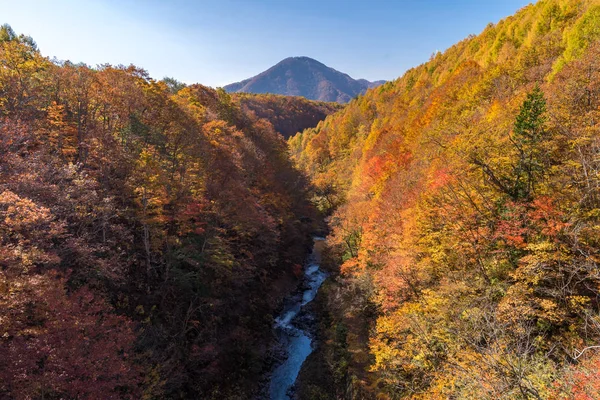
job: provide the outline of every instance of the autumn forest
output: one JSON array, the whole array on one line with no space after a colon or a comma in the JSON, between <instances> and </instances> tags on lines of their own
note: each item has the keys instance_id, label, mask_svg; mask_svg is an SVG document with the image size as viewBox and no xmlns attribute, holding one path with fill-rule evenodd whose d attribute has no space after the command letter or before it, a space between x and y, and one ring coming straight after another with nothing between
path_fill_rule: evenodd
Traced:
<instances>
[{"instance_id":1,"label":"autumn forest","mask_svg":"<svg viewBox=\"0 0 600 400\"><path fill-rule=\"evenodd\" d=\"M34 40L4 24L0 29L0 399L267 399L271 372L286 358L274 328L289 296L307 288L307 262L315 237L326 237L319 249L319 266L326 278L299 318L313 342L288 398L304 400L415 399L600 399L600 3L596 0L541 0L432 56L397 79L371 89L343 105L284 95L231 93L199 84L187 85L172 78L154 79L141 67L104 64L94 67L44 57Z\"/></svg>"}]
</instances>

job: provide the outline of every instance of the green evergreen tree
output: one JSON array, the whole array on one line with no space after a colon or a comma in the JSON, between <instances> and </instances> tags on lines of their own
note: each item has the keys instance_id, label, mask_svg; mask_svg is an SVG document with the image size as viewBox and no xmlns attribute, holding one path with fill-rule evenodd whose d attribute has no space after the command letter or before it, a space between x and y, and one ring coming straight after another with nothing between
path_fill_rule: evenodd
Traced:
<instances>
[{"instance_id":1,"label":"green evergreen tree","mask_svg":"<svg viewBox=\"0 0 600 400\"><path fill-rule=\"evenodd\" d=\"M510 139L518 151L518 160L514 167L514 181L511 195L515 200L524 199L529 199L535 191L535 187L544 174L545 155L543 149L543 143L546 139L547 133L545 129L546 114L546 102L543 93L537 84L532 92L528 93L526 98L521 107L514 124L514 134Z\"/></svg>"}]
</instances>

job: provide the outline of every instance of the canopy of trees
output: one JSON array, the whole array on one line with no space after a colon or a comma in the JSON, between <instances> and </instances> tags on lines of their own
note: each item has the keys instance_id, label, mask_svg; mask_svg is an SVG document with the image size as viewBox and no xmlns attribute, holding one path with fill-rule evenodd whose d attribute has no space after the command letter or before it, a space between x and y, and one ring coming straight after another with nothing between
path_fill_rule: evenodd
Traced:
<instances>
[{"instance_id":1,"label":"canopy of trees","mask_svg":"<svg viewBox=\"0 0 600 400\"><path fill-rule=\"evenodd\" d=\"M233 100L247 113L252 113L259 118L264 118L268 120L272 123L274 128L286 138L288 138L305 129L315 127L329 115L343 108L343 106L338 103L314 101L298 96L287 96L271 94L258 94L236 93L232 95Z\"/></svg>"},{"instance_id":2,"label":"canopy of trees","mask_svg":"<svg viewBox=\"0 0 600 400\"><path fill-rule=\"evenodd\" d=\"M343 390L349 385L379 398L454 399L520 398L525 399L598 399L600 346L600 234L600 3L589 0L541 0L443 52L434 54L428 62L407 72L402 78L371 90L319 125L289 139L296 162L308 173L317 187L315 202L331 214L332 235L328 241L334 256L342 263L337 289L331 289L330 306L338 324L348 329L342 345L350 347L334 373L344 377Z\"/></svg>"},{"instance_id":3,"label":"canopy of trees","mask_svg":"<svg viewBox=\"0 0 600 400\"><path fill-rule=\"evenodd\" d=\"M52 62L41 56L32 38L17 35L6 25L0 31L0 398L30 399L191 398L211 399L246 398L256 389L258 378L268 367L267 353L271 340L272 314L295 277L293 268L304 259L313 211L306 197L307 181L290 164L286 143L269 122L241 109L225 92L198 85L183 86L172 80L154 81L140 68L105 65L98 67Z\"/></svg>"}]
</instances>

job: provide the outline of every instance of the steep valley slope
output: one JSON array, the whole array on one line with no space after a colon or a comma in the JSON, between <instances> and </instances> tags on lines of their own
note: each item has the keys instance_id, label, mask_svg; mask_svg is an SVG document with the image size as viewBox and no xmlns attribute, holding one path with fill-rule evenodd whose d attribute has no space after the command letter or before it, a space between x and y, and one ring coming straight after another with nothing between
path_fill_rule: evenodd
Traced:
<instances>
[{"instance_id":1,"label":"steep valley slope","mask_svg":"<svg viewBox=\"0 0 600 400\"><path fill-rule=\"evenodd\" d=\"M319 364L329 372L304 373L303 392L319 398L376 398L546 399L597 398L600 387L600 327L598 262L600 254L600 2L586 0L542 0L435 55L428 62L350 102L344 109L289 140L295 162L306 171L318 189L314 199L321 209L331 214L330 257L341 266L335 279L324 290L328 319ZM321 381L323 376L331 376L337 385Z\"/></svg>"}]
</instances>

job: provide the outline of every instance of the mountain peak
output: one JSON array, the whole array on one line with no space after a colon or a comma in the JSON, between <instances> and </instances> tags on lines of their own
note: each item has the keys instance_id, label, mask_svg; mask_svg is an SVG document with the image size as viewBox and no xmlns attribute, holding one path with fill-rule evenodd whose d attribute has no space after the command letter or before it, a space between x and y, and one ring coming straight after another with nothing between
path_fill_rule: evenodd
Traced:
<instances>
[{"instance_id":1,"label":"mountain peak","mask_svg":"<svg viewBox=\"0 0 600 400\"><path fill-rule=\"evenodd\" d=\"M289 60L307 61L311 62L315 62L321 64L320 62L310 57L306 56L290 56L292 57L288 57L281 61L282 62Z\"/></svg>"},{"instance_id":2,"label":"mountain peak","mask_svg":"<svg viewBox=\"0 0 600 400\"><path fill-rule=\"evenodd\" d=\"M348 75L331 68L312 58L305 56L295 56L286 58L265 71L253 77L224 87L228 92L267 93L296 96L302 96L310 100L330 101L345 103L360 94L364 93L368 88L376 86L383 81L371 82L363 79L355 80Z\"/></svg>"}]
</instances>

